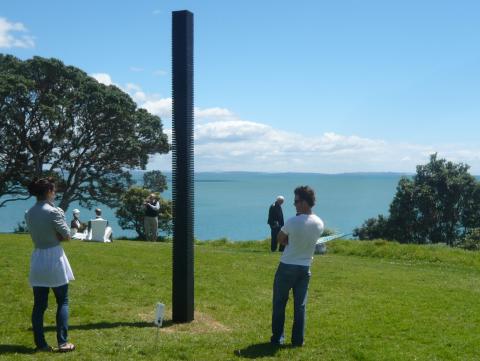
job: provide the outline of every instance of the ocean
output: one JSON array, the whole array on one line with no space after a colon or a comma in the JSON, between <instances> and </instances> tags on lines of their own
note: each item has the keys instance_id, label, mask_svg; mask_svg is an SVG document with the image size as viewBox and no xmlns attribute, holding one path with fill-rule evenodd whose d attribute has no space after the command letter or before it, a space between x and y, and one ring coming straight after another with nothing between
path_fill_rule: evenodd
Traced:
<instances>
[{"instance_id":1,"label":"ocean","mask_svg":"<svg viewBox=\"0 0 480 361\"><path fill-rule=\"evenodd\" d=\"M293 189L300 185L310 185L316 192L318 201L313 211L323 219L326 227L338 232L350 233L368 218L383 214L388 214L388 209L396 190L396 186L402 174L393 173L360 173L327 175L326 174L290 173L273 174L269 173L223 172L221 173L196 173L195 178L195 238L202 240L225 238L235 241L264 239L271 235L267 223L268 209L278 195L285 196L285 202L282 207L286 219L295 215ZM8 202L6 207L0 208L0 232L12 232L19 222L23 220L24 212L35 203L33 198L26 201ZM103 211L104 218L108 219L114 233L114 237L135 237L136 233L131 230L122 230L116 221L114 210L99 204ZM93 210L84 209L72 203L66 213L68 224L71 220L73 208L80 208L80 218L84 223L94 216ZM171 174L167 174L169 189L162 195L166 198L171 198ZM134 178L141 181L142 172L134 172Z\"/></svg>"}]
</instances>

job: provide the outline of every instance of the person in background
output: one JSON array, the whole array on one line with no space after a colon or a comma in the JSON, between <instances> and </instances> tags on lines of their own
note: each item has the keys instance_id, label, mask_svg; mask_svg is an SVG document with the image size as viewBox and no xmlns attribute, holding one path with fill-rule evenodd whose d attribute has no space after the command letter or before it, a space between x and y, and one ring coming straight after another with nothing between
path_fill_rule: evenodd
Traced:
<instances>
[{"instance_id":1,"label":"person in background","mask_svg":"<svg viewBox=\"0 0 480 361\"><path fill-rule=\"evenodd\" d=\"M144 202L145 211L144 216L144 225L146 240L151 241L156 241L158 232L158 216L160 208L160 205L156 195L153 192Z\"/></svg>"},{"instance_id":2,"label":"person in background","mask_svg":"<svg viewBox=\"0 0 480 361\"><path fill-rule=\"evenodd\" d=\"M317 215L313 214L312 209L315 204L315 192L308 186L301 186L296 188L294 192L295 196L294 204L296 209L296 217L289 218L278 234L278 243L286 245L275 275L273 289L272 332L270 342L275 345L280 345L284 343L284 332L285 310L288 301L290 288L293 290L294 312L294 319L291 338L292 345L298 347L304 345L305 323L305 316L308 286L311 274L310 268L317 240L321 237L324 227L323 221Z\"/></svg>"},{"instance_id":3,"label":"person in background","mask_svg":"<svg viewBox=\"0 0 480 361\"><path fill-rule=\"evenodd\" d=\"M79 220L80 212L78 209L74 209L72 213L73 215L73 219L72 219L70 228L72 229L72 234L74 229L76 230L76 232L82 233L86 228L86 227L85 223L81 222L80 218Z\"/></svg>"},{"instance_id":4,"label":"person in background","mask_svg":"<svg viewBox=\"0 0 480 361\"><path fill-rule=\"evenodd\" d=\"M270 206L268 215L268 219L267 223L268 223L271 229L271 251L273 252L277 250L277 236L281 228L284 224L283 212L281 206L284 201L284 196L277 196L276 201ZM279 245L279 251L284 251L284 245Z\"/></svg>"},{"instance_id":5,"label":"person in background","mask_svg":"<svg viewBox=\"0 0 480 361\"><path fill-rule=\"evenodd\" d=\"M76 347L68 341L68 319L69 315L68 292L68 282L75 279L68 260L59 242L70 240L70 230L66 222L63 210L54 206L55 192L55 184L53 178L42 178L33 180L28 186L29 193L36 197L37 201L34 206L27 211L25 218L34 246L30 264L29 282L33 289L34 301L31 319L36 351L43 352L53 351L46 341L44 333L43 320L48 303L48 296L50 288L52 289L57 303L56 322L56 333L59 352L73 351Z\"/></svg>"},{"instance_id":6,"label":"person in background","mask_svg":"<svg viewBox=\"0 0 480 361\"><path fill-rule=\"evenodd\" d=\"M109 223L107 220L107 226L105 229L104 239L108 241L113 242L113 233L112 229L109 225ZM95 220L105 220L102 216L102 212L100 208L96 208L95 211ZM89 222L88 220L88 227L87 234L91 235L90 234L92 227L92 221L94 220L90 220Z\"/></svg>"},{"instance_id":7,"label":"person in background","mask_svg":"<svg viewBox=\"0 0 480 361\"><path fill-rule=\"evenodd\" d=\"M74 209L72 213L73 213L73 218L71 222L70 229L71 227L71 238L74 239L79 240L83 240L86 238L87 234L86 229L87 227L85 223L81 222L79 218L80 212L78 209Z\"/></svg>"}]
</instances>

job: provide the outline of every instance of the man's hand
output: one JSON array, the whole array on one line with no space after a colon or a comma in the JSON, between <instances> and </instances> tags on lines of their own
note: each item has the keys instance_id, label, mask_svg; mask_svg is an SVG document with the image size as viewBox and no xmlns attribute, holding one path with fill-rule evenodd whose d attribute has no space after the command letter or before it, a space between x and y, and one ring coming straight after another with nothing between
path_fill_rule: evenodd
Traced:
<instances>
[{"instance_id":1,"label":"man's hand","mask_svg":"<svg viewBox=\"0 0 480 361\"><path fill-rule=\"evenodd\" d=\"M288 235L286 235L283 231L279 231L278 235L277 236L277 240L278 244L287 246L286 245L288 244Z\"/></svg>"}]
</instances>

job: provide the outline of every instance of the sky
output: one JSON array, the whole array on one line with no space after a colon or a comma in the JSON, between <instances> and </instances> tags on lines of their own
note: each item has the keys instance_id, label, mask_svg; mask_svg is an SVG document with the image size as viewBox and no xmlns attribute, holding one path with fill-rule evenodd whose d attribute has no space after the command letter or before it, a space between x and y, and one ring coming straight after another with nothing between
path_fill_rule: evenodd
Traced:
<instances>
[{"instance_id":1,"label":"sky","mask_svg":"<svg viewBox=\"0 0 480 361\"><path fill-rule=\"evenodd\" d=\"M114 84L131 95L138 105L161 117L166 134L171 134L171 11L188 10L194 13L195 33L195 171L244 171L337 173L348 172L415 172L415 165L427 163L430 154L437 152L440 158L469 164L473 174L480 174L480 41L480 1L402 0L271 1L267 0L113 1L16 0L3 2L0 11L0 51L25 59L37 56L58 58L66 64L78 67L104 84ZM152 156L147 169L170 170L171 155Z\"/></svg>"}]
</instances>

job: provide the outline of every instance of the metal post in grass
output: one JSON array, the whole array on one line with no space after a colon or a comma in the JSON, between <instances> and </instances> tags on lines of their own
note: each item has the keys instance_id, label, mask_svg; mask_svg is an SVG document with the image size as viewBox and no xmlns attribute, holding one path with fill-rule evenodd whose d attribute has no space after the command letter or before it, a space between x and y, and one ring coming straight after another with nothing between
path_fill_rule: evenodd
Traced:
<instances>
[{"instance_id":1,"label":"metal post in grass","mask_svg":"<svg viewBox=\"0 0 480 361\"><path fill-rule=\"evenodd\" d=\"M193 77L194 73L193 62L193 13L186 11L173 11L172 16L172 83L173 115L173 209L173 269L172 292L172 321L179 323L192 321L194 317L194 250L193 246L194 228L194 170L193 129L194 125L193 112Z\"/></svg>"}]
</instances>

